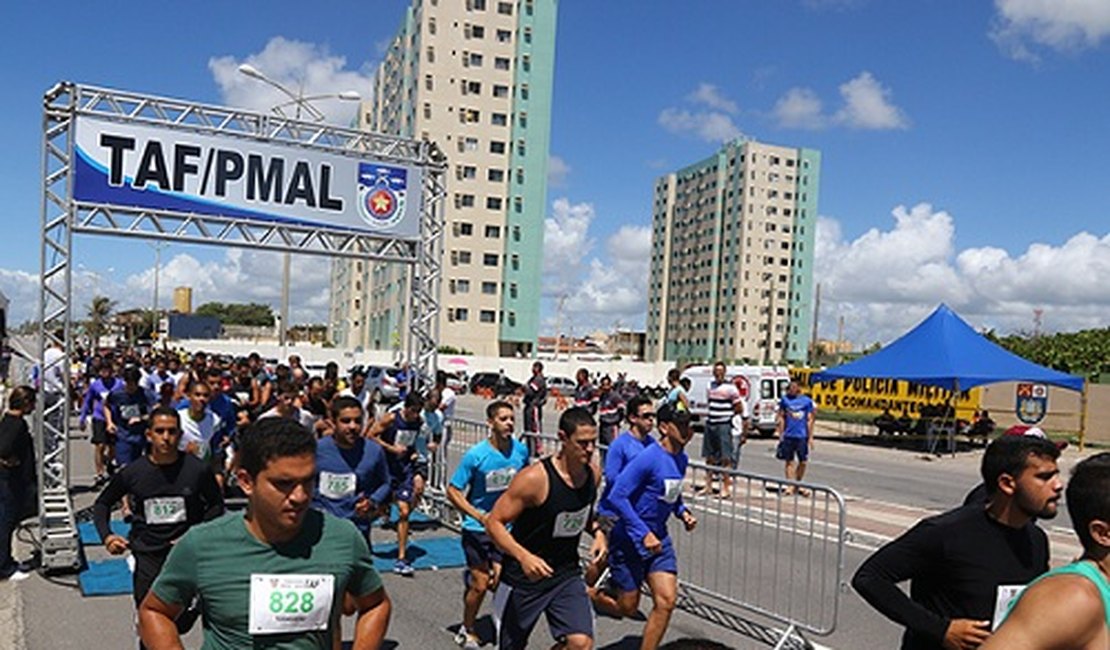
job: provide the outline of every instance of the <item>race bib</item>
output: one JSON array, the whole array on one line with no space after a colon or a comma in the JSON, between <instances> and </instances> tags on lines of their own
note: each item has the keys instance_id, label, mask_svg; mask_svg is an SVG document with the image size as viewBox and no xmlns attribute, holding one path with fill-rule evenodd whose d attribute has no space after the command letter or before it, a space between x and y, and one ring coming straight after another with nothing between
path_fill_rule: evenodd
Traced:
<instances>
[{"instance_id":1,"label":"race bib","mask_svg":"<svg viewBox=\"0 0 1110 650\"><path fill-rule=\"evenodd\" d=\"M487 492L498 492L506 490L516 473L516 468L509 467L491 471L485 474L485 483Z\"/></svg>"},{"instance_id":2,"label":"race bib","mask_svg":"<svg viewBox=\"0 0 1110 650\"><path fill-rule=\"evenodd\" d=\"M121 416L126 420L128 420L141 417L141 410L139 406L134 404L130 404L126 405L121 405L120 410Z\"/></svg>"},{"instance_id":3,"label":"race bib","mask_svg":"<svg viewBox=\"0 0 1110 650\"><path fill-rule=\"evenodd\" d=\"M562 512L557 515L555 519L552 536L557 538L562 537L574 537L579 535L584 529L590 513L590 506L588 505L579 511L567 512Z\"/></svg>"},{"instance_id":4,"label":"race bib","mask_svg":"<svg viewBox=\"0 0 1110 650\"><path fill-rule=\"evenodd\" d=\"M664 493L662 496L662 500L671 504L675 503L681 494L683 479L664 479Z\"/></svg>"},{"instance_id":5,"label":"race bib","mask_svg":"<svg viewBox=\"0 0 1110 650\"><path fill-rule=\"evenodd\" d=\"M325 630L328 625L334 589L334 576L321 574L251 574L248 630L252 634L278 634Z\"/></svg>"},{"instance_id":6,"label":"race bib","mask_svg":"<svg viewBox=\"0 0 1110 650\"><path fill-rule=\"evenodd\" d=\"M396 439L396 444L406 447L412 447L418 432L412 429L402 429L397 432Z\"/></svg>"},{"instance_id":7,"label":"race bib","mask_svg":"<svg viewBox=\"0 0 1110 650\"><path fill-rule=\"evenodd\" d=\"M319 484L320 493L325 497L331 499L341 499L353 494L356 490L357 478L354 473L335 473L323 471L320 473Z\"/></svg>"},{"instance_id":8,"label":"race bib","mask_svg":"<svg viewBox=\"0 0 1110 650\"><path fill-rule=\"evenodd\" d=\"M1012 603L1017 599L1025 588L1025 585L999 585L997 589L996 602L992 623L992 631L997 630L1009 611Z\"/></svg>"},{"instance_id":9,"label":"race bib","mask_svg":"<svg viewBox=\"0 0 1110 650\"><path fill-rule=\"evenodd\" d=\"M147 524L171 524L184 523L186 519L185 497L175 496L173 497L165 497L149 498L144 501L144 516Z\"/></svg>"}]
</instances>

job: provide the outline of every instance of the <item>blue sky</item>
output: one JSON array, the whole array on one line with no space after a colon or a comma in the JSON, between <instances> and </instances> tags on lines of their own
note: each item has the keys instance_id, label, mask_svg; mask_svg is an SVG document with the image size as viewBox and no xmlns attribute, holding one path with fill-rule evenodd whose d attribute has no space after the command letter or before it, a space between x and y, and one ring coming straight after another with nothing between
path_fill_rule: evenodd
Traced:
<instances>
[{"instance_id":1,"label":"blue sky","mask_svg":"<svg viewBox=\"0 0 1110 650\"><path fill-rule=\"evenodd\" d=\"M837 317L846 316L848 337L863 342L887 339L945 300L977 325L1009 330L1032 328L1032 309L1043 308L1046 328L1068 330L1110 323L1110 283L1096 281L1110 271L1110 228L1103 192L1110 138L1105 112L1110 101L1110 9L1080 0L882 2L878 0L808 0L704 2L562 0L559 15L551 152L557 172L549 191L546 323L553 323L553 296L566 292L568 309L581 328L642 325L652 181L661 174L712 154L723 138L742 133L764 142L821 149L823 158L817 269L823 292L822 336L834 336ZM324 2L306 11L302 3L162 3L136 12L132 3L58 2L48 12L36 3L16 3L0 30L5 96L0 119L7 132L0 179L10 233L0 259L0 288L22 305L34 299L33 276L38 270L39 166L41 93L60 78L216 103L255 105L268 100L256 83L232 72L245 60L292 84L303 69L307 88L337 91L365 83L408 3L399 0L354 3ZM172 245L164 253L163 286L191 283L197 300L253 299L277 302L278 280L268 255ZM149 303L153 251L143 243L78 238L78 292L109 291L125 306ZM321 319L326 307L326 265L309 257L295 262L294 321Z\"/></svg>"}]
</instances>

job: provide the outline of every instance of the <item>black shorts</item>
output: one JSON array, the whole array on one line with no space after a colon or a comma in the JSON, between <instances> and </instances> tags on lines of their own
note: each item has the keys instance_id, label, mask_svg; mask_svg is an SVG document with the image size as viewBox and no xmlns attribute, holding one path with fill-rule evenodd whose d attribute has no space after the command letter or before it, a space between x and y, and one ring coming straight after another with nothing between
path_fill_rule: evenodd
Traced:
<instances>
[{"instance_id":1,"label":"black shorts","mask_svg":"<svg viewBox=\"0 0 1110 650\"><path fill-rule=\"evenodd\" d=\"M108 444L110 441L110 437L107 430L107 423L103 420L92 418L92 427L91 442L94 444Z\"/></svg>"},{"instance_id":2,"label":"black shorts","mask_svg":"<svg viewBox=\"0 0 1110 650\"><path fill-rule=\"evenodd\" d=\"M466 560L466 566L471 569L501 563L503 555L486 533L463 530L461 539L462 547Z\"/></svg>"},{"instance_id":3,"label":"black shorts","mask_svg":"<svg viewBox=\"0 0 1110 650\"><path fill-rule=\"evenodd\" d=\"M137 608L158 576L169 553L169 549L158 552L148 552L132 551L135 563L133 578L133 597Z\"/></svg>"},{"instance_id":4,"label":"black shorts","mask_svg":"<svg viewBox=\"0 0 1110 650\"><path fill-rule=\"evenodd\" d=\"M494 601L495 620L499 622L498 646L500 650L522 650L529 647L528 639L541 614L546 616L552 638L557 642L563 642L570 634L582 634L594 638L594 618L592 606L586 591L586 586L581 576L576 575L545 590L512 587L503 583L495 594Z\"/></svg>"}]
</instances>

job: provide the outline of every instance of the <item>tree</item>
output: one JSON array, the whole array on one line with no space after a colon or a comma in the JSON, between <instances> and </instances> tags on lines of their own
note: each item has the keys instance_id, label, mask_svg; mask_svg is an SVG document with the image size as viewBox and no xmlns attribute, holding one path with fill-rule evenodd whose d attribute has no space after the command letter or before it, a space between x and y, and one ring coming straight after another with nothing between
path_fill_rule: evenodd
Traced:
<instances>
[{"instance_id":1,"label":"tree","mask_svg":"<svg viewBox=\"0 0 1110 650\"><path fill-rule=\"evenodd\" d=\"M112 300L105 296L98 295L93 298L88 311L88 321L87 330L93 346L97 345L100 339L107 331L107 323L115 309L117 302Z\"/></svg>"},{"instance_id":2,"label":"tree","mask_svg":"<svg viewBox=\"0 0 1110 650\"><path fill-rule=\"evenodd\" d=\"M199 306L196 310L196 315L216 317L223 325L240 325L269 327L274 325L275 317L270 306L257 303L242 304L232 303L209 302Z\"/></svg>"}]
</instances>

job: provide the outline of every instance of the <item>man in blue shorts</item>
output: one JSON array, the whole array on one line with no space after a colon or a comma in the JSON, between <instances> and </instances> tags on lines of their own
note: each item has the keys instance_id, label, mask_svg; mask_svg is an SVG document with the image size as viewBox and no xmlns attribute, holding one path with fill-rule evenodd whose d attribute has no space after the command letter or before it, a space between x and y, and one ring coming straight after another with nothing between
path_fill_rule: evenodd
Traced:
<instances>
[{"instance_id":1,"label":"man in blue shorts","mask_svg":"<svg viewBox=\"0 0 1110 650\"><path fill-rule=\"evenodd\" d=\"M666 523L672 513L681 519L687 531L692 531L698 522L682 501L682 486L688 462L684 449L692 436L689 413L677 411L665 404L658 412L659 428L662 437L659 444L649 445L626 466L617 479L609 498L619 517L612 531L609 548L611 583L618 593L615 601L593 598L600 608L615 616L631 616L638 610L641 587L646 580L652 593L653 607L645 625L641 646L641 650L655 650L661 642L677 600L677 561Z\"/></svg>"},{"instance_id":2,"label":"man in blue shorts","mask_svg":"<svg viewBox=\"0 0 1110 650\"><path fill-rule=\"evenodd\" d=\"M815 406L811 398L801 393L800 386L797 381L790 381L786 395L780 399L777 428L780 440L775 457L785 462L785 477L791 481L803 481L808 455L813 447L813 437L815 413ZM793 493L794 486L786 486L782 493L788 495ZM807 491L801 488L800 493L806 495ZM798 464L795 468L795 458Z\"/></svg>"},{"instance_id":3,"label":"man in blue shorts","mask_svg":"<svg viewBox=\"0 0 1110 650\"><path fill-rule=\"evenodd\" d=\"M424 488L424 477L420 473L420 455L418 451L418 439L424 427L423 411L424 399L419 393L408 393L403 402L394 406L380 419L373 424L368 436L379 443L385 451L391 479L392 498L398 507L397 533L398 537L398 558L394 567L394 573L410 577L414 575L414 570L407 558L407 545L409 533L409 518L412 511L418 504Z\"/></svg>"},{"instance_id":4,"label":"man in blue shorts","mask_svg":"<svg viewBox=\"0 0 1110 650\"><path fill-rule=\"evenodd\" d=\"M390 492L390 476L384 451L381 446L360 436L363 429L363 406L357 398L341 395L333 401L330 410L334 431L332 435L321 438L317 446L316 461L319 474L313 502L314 508L351 521L369 541L370 522L379 511L388 504Z\"/></svg>"},{"instance_id":5,"label":"man in blue shorts","mask_svg":"<svg viewBox=\"0 0 1110 650\"><path fill-rule=\"evenodd\" d=\"M498 400L490 403L486 410L490 431L488 439L477 444L464 454L447 488L447 497L464 516L462 528L462 544L468 569L464 606L463 624L456 635L456 643L469 650L480 647L480 641L474 631L478 611L487 592L496 590L501 570L501 553L494 545L485 531L485 521L497 498L507 489L513 477L528 464L528 448L512 436L514 425L514 408L507 402Z\"/></svg>"}]
</instances>

